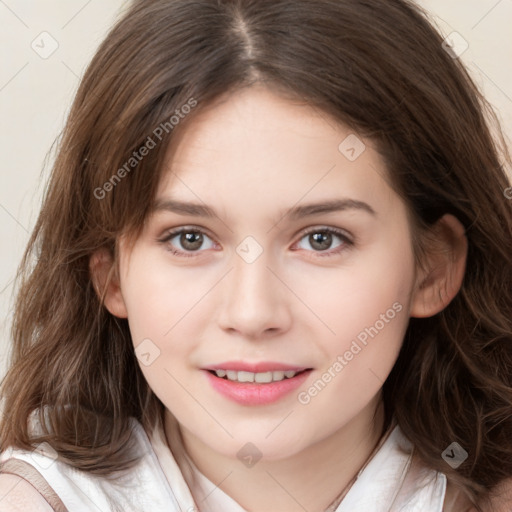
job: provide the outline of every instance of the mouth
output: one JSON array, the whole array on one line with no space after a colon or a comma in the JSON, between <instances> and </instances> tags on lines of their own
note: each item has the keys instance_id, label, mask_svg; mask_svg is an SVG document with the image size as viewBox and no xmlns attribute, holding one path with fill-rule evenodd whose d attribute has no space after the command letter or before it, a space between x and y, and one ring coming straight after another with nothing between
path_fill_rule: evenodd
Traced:
<instances>
[{"instance_id":1,"label":"mouth","mask_svg":"<svg viewBox=\"0 0 512 512\"><path fill-rule=\"evenodd\" d=\"M240 404L249 406L269 404L280 400L303 384L314 368L296 367L275 363L262 363L254 365L239 363L225 363L214 367L203 369L209 383L216 392L227 398Z\"/></svg>"},{"instance_id":2,"label":"mouth","mask_svg":"<svg viewBox=\"0 0 512 512\"><path fill-rule=\"evenodd\" d=\"M311 370L312 369L306 369L297 371L291 370L284 371L280 370L261 372L240 371L232 370L219 369L217 370L206 370L216 377L234 382L245 383L266 384L274 382L279 382L288 379L292 379L298 375Z\"/></svg>"}]
</instances>

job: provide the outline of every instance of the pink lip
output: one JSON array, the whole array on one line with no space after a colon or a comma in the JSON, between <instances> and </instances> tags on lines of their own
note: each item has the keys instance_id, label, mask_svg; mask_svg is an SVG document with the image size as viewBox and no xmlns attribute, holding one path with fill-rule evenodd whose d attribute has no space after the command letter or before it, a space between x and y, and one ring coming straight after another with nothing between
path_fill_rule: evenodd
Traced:
<instances>
[{"instance_id":1,"label":"pink lip","mask_svg":"<svg viewBox=\"0 0 512 512\"><path fill-rule=\"evenodd\" d=\"M299 372L308 369L308 367L302 367L284 364L276 362L267 362L251 363L240 361L230 361L206 367L203 369L210 370L221 370L246 371L254 373L261 373L271 371L294 371Z\"/></svg>"},{"instance_id":2,"label":"pink lip","mask_svg":"<svg viewBox=\"0 0 512 512\"><path fill-rule=\"evenodd\" d=\"M204 371L205 374L213 388L222 395L240 404L250 406L268 404L275 402L296 389L307 379L312 370L310 369L291 378L269 383L243 383L232 381L218 377L208 371ZM300 371L288 366L284 371L289 370ZM249 370L241 369L237 366L238 371L255 371ZM232 369L220 366L216 369ZM274 364L273 369L279 371ZM262 373L262 370L257 371Z\"/></svg>"}]
</instances>

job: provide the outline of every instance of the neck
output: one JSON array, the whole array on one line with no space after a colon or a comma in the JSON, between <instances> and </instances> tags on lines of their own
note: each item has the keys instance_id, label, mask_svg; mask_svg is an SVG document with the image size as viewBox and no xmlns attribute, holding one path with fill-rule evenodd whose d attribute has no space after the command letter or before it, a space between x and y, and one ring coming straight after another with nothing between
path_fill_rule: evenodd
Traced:
<instances>
[{"instance_id":1,"label":"neck","mask_svg":"<svg viewBox=\"0 0 512 512\"><path fill-rule=\"evenodd\" d=\"M180 428L182 441L187 454L202 474L215 483L219 483L219 488L233 499L245 509L255 512L278 510L285 512L324 512L343 492L347 491L357 474L373 453L381 438L384 421L384 415L380 394L365 409L336 432L302 451L284 459L274 460L261 459L254 467L247 468L237 459L220 454L213 450L185 428ZM166 416L165 429L169 439L171 425Z\"/></svg>"}]
</instances>

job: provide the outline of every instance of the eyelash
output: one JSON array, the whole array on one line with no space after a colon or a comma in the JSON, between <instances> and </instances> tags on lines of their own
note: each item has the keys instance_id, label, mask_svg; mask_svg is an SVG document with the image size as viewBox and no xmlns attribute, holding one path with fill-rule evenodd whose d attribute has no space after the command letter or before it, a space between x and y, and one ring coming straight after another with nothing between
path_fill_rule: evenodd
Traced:
<instances>
[{"instance_id":1,"label":"eyelash","mask_svg":"<svg viewBox=\"0 0 512 512\"><path fill-rule=\"evenodd\" d=\"M329 252L325 251L307 251L317 253L318 257L330 257L335 256L346 250L350 249L355 244L344 231L335 228L325 227L316 227L307 230L301 234L299 241L305 237L313 233L329 233L335 235L341 239L343 243L335 250ZM181 257L193 257L203 251L191 251L187 252L175 249L168 242L178 235L185 233L199 233L207 236L211 238L209 235L199 228L193 227L181 227L167 233L164 238L157 240L164 245L167 245L167 249L174 255Z\"/></svg>"}]
</instances>

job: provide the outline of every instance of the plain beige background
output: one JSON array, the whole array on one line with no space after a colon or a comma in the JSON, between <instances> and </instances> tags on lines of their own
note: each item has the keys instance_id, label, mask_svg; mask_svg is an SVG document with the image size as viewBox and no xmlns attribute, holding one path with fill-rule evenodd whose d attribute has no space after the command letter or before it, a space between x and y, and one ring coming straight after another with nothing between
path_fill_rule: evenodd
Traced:
<instances>
[{"instance_id":1,"label":"plain beige background","mask_svg":"<svg viewBox=\"0 0 512 512\"><path fill-rule=\"evenodd\" d=\"M81 75L94 52L111 25L128 5L127 0L44 0L0 0L0 46L1 50L0 89L1 150L0 195L0 377L4 374L9 342L9 331L12 314L13 279L23 250L36 219L46 178L50 169L54 154L49 155L43 174L43 165L52 144L62 128ZM420 0L420 4L431 12L440 31L446 36L455 31L462 36L455 48L462 48L465 40L469 46L461 57L490 102L495 106L510 139L512 136L512 37L509 32L512 21L512 0Z\"/></svg>"}]
</instances>

